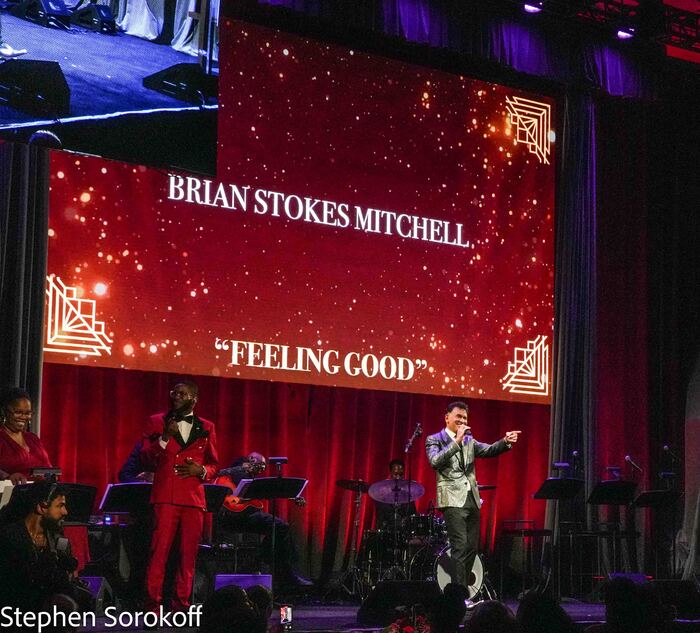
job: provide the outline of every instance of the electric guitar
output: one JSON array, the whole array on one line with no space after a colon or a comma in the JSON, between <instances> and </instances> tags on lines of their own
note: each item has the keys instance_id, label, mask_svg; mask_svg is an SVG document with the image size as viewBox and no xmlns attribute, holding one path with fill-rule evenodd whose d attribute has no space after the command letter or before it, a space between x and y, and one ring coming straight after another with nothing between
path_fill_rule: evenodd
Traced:
<instances>
[{"instance_id":1,"label":"electric guitar","mask_svg":"<svg viewBox=\"0 0 700 633\"><path fill-rule=\"evenodd\" d=\"M260 500L243 499L233 494L228 494L223 501L223 507L230 512L239 513L243 512L249 508L252 508L256 510L263 510L263 502ZM236 484L228 476L222 475L215 480L215 484L228 486L233 491L237 488Z\"/></svg>"}]
</instances>

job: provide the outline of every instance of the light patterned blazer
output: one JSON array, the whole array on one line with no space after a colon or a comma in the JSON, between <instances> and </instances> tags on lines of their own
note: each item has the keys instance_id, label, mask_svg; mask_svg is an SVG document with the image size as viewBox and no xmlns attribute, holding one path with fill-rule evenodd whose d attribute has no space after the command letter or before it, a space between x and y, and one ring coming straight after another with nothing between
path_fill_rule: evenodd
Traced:
<instances>
[{"instance_id":1,"label":"light patterned blazer","mask_svg":"<svg viewBox=\"0 0 700 633\"><path fill-rule=\"evenodd\" d=\"M472 436L466 436L469 441L463 442L462 448L443 430L426 438L426 453L431 465L436 472L437 486L436 504L438 508L453 507L463 507L466 501L469 489L471 487L479 509L481 505L475 472L475 457L494 457L510 449L510 445L503 439L492 444L488 444L476 441Z\"/></svg>"}]
</instances>

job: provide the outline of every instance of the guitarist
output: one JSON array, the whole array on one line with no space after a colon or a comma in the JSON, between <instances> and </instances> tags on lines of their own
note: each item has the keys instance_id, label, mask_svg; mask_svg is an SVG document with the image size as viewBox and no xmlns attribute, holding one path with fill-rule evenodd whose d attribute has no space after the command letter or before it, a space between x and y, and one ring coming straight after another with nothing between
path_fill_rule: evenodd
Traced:
<instances>
[{"instance_id":1,"label":"guitarist","mask_svg":"<svg viewBox=\"0 0 700 633\"><path fill-rule=\"evenodd\" d=\"M271 538L273 522L273 516L264 510L262 502L258 500L247 500L236 503L239 499L229 497L219 513L219 528L229 532L244 533L256 533L264 536L261 551L261 557L264 562L271 563ZM289 532L289 524L277 516L274 520L275 526L275 545L276 575L284 585L292 587L307 587L313 584L295 572L290 564L294 554L293 546ZM219 470L217 483L223 483L225 477L231 481L225 483L236 485L243 479L253 478L263 473L267 466L266 458L258 452L252 452L235 460L230 467Z\"/></svg>"}]
</instances>

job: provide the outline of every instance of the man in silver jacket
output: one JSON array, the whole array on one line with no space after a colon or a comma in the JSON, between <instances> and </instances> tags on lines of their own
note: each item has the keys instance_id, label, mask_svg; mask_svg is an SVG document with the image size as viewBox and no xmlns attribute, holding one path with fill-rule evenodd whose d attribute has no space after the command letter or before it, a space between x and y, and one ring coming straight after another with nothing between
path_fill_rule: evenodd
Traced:
<instances>
[{"instance_id":1,"label":"man in silver jacket","mask_svg":"<svg viewBox=\"0 0 700 633\"><path fill-rule=\"evenodd\" d=\"M445 417L445 429L426 438L426 453L432 467L436 472L437 486L437 506L443 513L451 547L451 556L453 563L453 574L452 581L467 586L478 549L481 503L475 473L475 457L494 457L510 449L522 431L508 431L503 438L492 444L488 444L476 441L471 434L471 428L468 424L468 405L463 402L454 402L448 405Z\"/></svg>"}]
</instances>

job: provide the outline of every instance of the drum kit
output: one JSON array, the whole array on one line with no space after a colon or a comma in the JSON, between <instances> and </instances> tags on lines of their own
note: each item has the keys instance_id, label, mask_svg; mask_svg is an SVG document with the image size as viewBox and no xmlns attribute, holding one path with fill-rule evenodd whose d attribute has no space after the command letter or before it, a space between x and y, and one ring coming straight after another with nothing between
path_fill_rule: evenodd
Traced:
<instances>
[{"instance_id":1,"label":"drum kit","mask_svg":"<svg viewBox=\"0 0 700 633\"><path fill-rule=\"evenodd\" d=\"M383 580L420 580L437 581L441 589L451 582L452 574L451 552L444 519L437 515L434 508L423 514L406 514L399 509L420 499L425 493L424 487L416 481L403 479L388 479L369 484L361 479L357 480L337 480L337 486L355 493L353 530L349 567L345 575L343 585L350 595L359 595L363 600L371 588ZM376 529L364 530L360 539L359 526L361 498L366 492L377 503L390 505L394 508L392 520ZM477 555L469 582L469 599L485 592L487 597L496 597L485 581L484 567L481 558ZM494 490L495 486L478 486L482 490Z\"/></svg>"}]
</instances>

